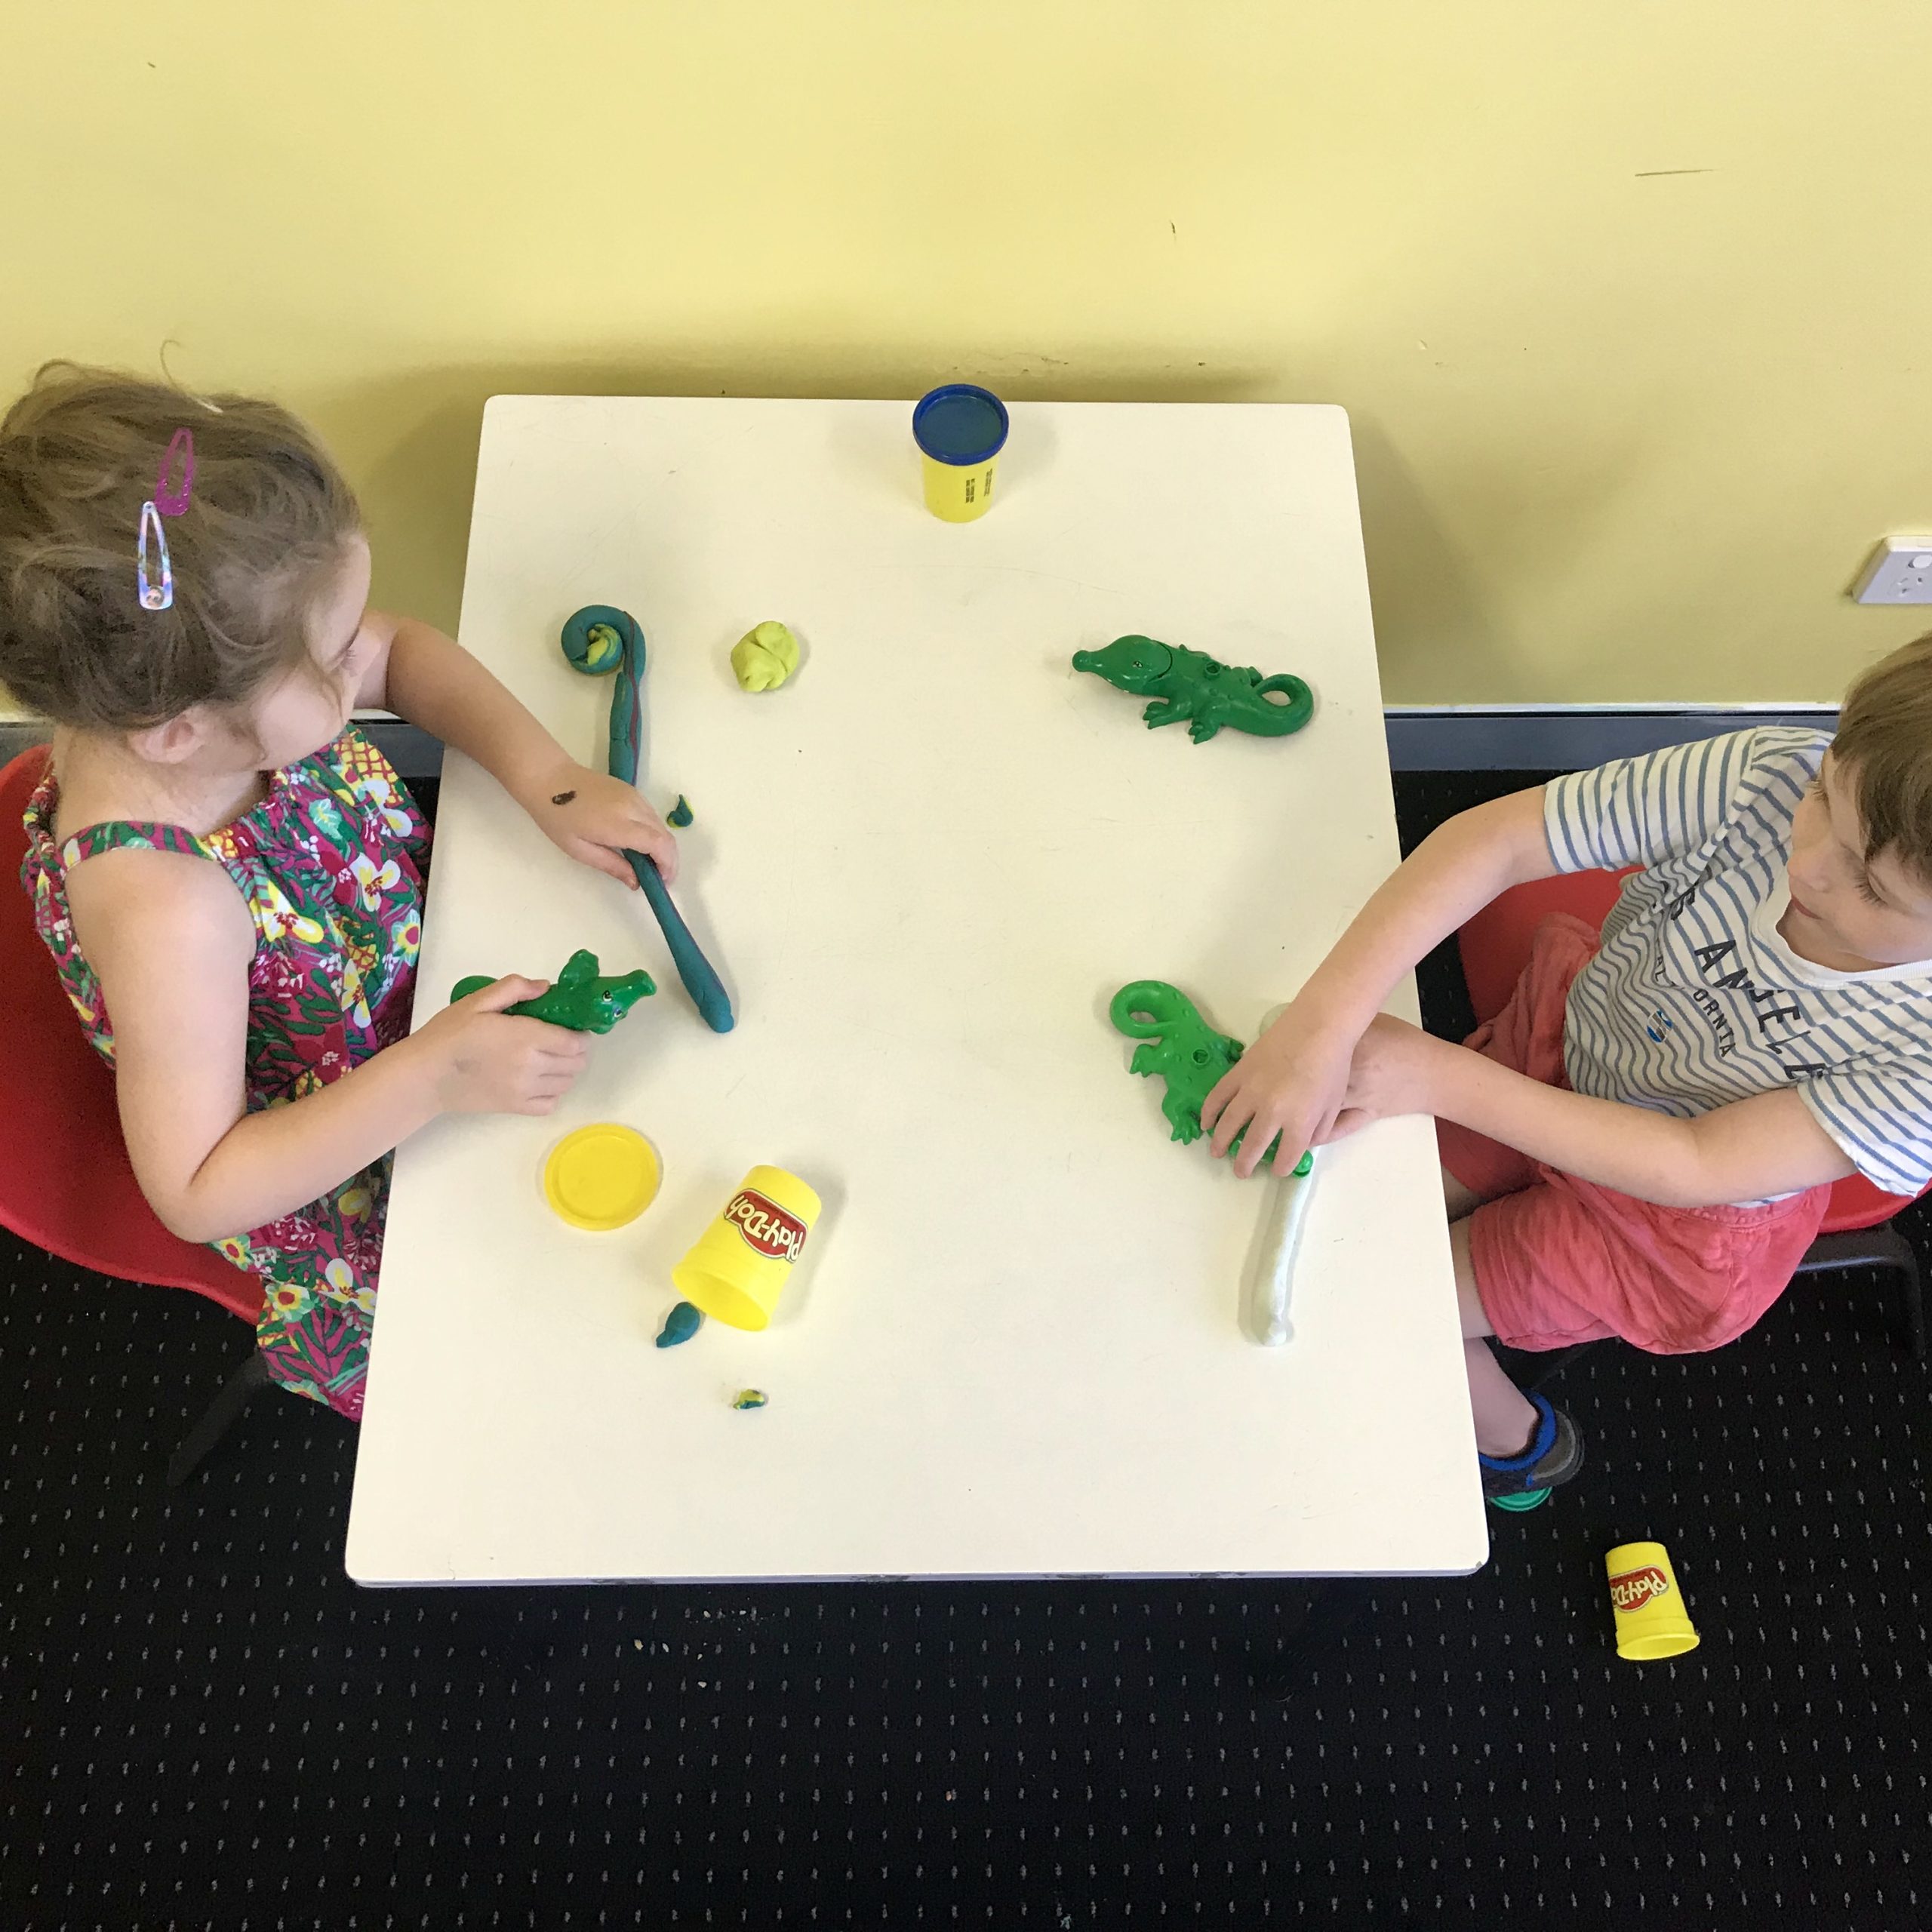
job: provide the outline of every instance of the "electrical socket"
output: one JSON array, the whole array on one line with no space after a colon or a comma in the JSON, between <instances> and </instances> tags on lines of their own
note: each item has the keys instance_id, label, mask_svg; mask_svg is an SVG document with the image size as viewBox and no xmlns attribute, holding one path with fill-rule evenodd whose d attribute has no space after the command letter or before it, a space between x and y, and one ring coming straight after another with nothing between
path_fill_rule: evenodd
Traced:
<instances>
[{"instance_id":1,"label":"electrical socket","mask_svg":"<svg viewBox=\"0 0 1932 1932\"><path fill-rule=\"evenodd\" d=\"M1855 600L1863 605L1932 605L1932 537L1904 535L1884 538L1866 565L1854 592Z\"/></svg>"}]
</instances>

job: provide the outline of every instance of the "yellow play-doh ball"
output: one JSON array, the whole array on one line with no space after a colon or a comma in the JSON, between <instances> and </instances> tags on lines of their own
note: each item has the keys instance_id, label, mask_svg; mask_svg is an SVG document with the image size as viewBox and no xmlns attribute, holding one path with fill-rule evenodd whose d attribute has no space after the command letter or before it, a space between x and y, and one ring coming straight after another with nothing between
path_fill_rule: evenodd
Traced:
<instances>
[{"instance_id":1,"label":"yellow play-doh ball","mask_svg":"<svg viewBox=\"0 0 1932 1932\"><path fill-rule=\"evenodd\" d=\"M786 625L776 620L765 620L747 632L732 648L730 659L740 687L749 692L777 689L797 669L799 656L798 641Z\"/></svg>"}]
</instances>

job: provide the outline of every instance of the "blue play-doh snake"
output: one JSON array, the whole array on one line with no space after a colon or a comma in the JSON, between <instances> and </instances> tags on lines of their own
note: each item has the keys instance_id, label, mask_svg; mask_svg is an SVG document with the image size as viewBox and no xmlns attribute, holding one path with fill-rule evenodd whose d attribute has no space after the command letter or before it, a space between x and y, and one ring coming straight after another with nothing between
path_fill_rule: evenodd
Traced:
<instances>
[{"instance_id":1,"label":"blue play-doh snake","mask_svg":"<svg viewBox=\"0 0 1932 1932\"><path fill-rule=\"evenodd\" d=\"M589 605L575 611L562 628L563 654L574 669L589 676L615 673L607 731L607 770L633 786L638 783L641 753L642 686L647 661L645 640L632 615L616 607ZM731 1030L736 1023L728 995L678 911L654 860L628 850L624 855L658 921L681 980L706 1023L720 1034Z\"/></svg>"}]
</instances>

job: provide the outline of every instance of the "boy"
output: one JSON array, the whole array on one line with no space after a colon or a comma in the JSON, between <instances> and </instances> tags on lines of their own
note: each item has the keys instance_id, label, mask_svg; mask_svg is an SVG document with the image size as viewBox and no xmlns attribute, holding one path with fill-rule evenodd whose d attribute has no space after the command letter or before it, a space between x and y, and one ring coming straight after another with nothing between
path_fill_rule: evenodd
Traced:
<instances>
[{"instance_id":1,"label":"boy","mask_svg":"<svg viewBox=\"0 0 1932 1932\"><path fill-rule=\"evenodd\" d=\"M1912 1196L1932 1180L1932 635L1896 651L1854 685L1836 734L1779 728L1749 731L1614 763L1478 807L1438 828L1376 893L1284 1014L1211 1094L1202 1112L1217 1157L1248 1127L1237 1170L1250 1174L1278 1130L1286 1158L1386 1115L1426 1112L1437 1116L1469 1379L1485 1492L1520 1508L1580 1467L1581 1443L1571 1419L1510 1383L1482 1338L1543 1350L1614 1334L1659 1353L1713 1349L1748 1328L1780 1293L1817 1229L1832 1183L1857 1171L1884 1191ZM1558 872L1638 865L1598 936L1571 917L1546 921L1508 1005L1460 1048L1377 1012L1394 980L1503 889Z\"/></svg>"}]
</instances>

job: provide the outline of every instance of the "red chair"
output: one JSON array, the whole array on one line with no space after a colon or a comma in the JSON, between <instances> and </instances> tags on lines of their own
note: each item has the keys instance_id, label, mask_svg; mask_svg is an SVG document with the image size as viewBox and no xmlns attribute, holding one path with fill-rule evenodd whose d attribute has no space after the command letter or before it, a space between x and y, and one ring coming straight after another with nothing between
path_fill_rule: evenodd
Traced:
<instances>
[{"instance_id":1,"label":"red chair","mask_svg":"<svg viewBox=\"0 0 1932 1932\"><path fill-rule=\"evenodd\" d=\"M1532 935L1545 918L1566 912L1599 928L1613 906L1632 868L1622 872L1589 871L1532 881L1507 891L1460 929L1458 945L1472 1004L1478 1023L1491 1018L1505 1004L1528 958ZM1912 1199L1882 1192L1860 1175L1835 1183L1820 1232L1798 1266L1798 1274L1858 1266L1877 1266L1895 1270L1901 1278L1909 1343L1915 1359L1924 1359L1927 1346L1920 1270L1914 1251L1890 1222Z\"/></svg>"},{"instance_id":2,"label":"red chair","mask_svg":"<svg viewBox=\"0 0 1932 1932\"><path fill-rule=\"evenodd\" d=\"M0 770L0 1224L60 1258L114 1278L187 1289L208 1297L253 1325L263 1304L260 1278L229 1265L212 1248L184 1241L163 1227L143 1196L130 1167L119 1125L113 1074L87 1042L45 945L35 931L18 872L27 847L22 815L47 766L45 747L29 749ZM169 1482L183 1481L267 1378L253 1352L170 1462Z\"/></svg>"}]
</instances>

